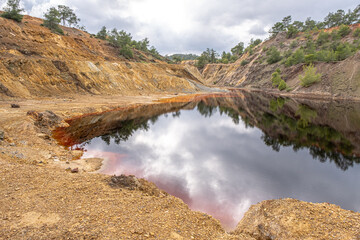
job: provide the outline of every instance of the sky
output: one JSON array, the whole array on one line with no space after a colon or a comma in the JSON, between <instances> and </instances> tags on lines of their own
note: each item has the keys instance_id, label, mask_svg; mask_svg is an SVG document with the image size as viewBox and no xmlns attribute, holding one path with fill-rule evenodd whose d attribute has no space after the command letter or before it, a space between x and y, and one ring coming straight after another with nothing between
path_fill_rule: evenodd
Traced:
<instances>
[{"instance_id":1,"label":"sky","mask_svg":"<svg viewBox=\"0 0 360 240\"><path fill-rule=\"evenodd\" d=\"M281 21L283 17L290 15L296 20L304 21L309 16L316 20L322 20L330 12L334 12L339 9L354 9L359 3L355 0L301 0L255 0L176 0L52 0L20 0L27 14L37 17L43 17L44 13L51 7L59 5L66 5L72 8L81 20L80 25L84 25L89 33L97 33L103 25L110 29L115 28L132 33L133 39L140 40L148 36L151 45L154 45L161 54L186 53L194 53L199 54L207 48L212 48L219 52L228 51L239 42L248 43L251 38L265 39L268 35L268 31L275 22ZM0 5L4 6L7 0L0 0Z\"/></svg>"}]
</instances>

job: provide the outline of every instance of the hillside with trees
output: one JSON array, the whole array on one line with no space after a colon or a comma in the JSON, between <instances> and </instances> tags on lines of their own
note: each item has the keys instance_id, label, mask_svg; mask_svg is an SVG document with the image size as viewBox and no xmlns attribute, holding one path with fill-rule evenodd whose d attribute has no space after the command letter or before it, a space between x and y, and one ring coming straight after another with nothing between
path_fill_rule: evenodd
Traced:
<instances>
[{"instance_id":1,"label":"hillside with trees","mask_svg":"<svg viewBox=\"0 0 360 240\"><path fill-rule=\"evenodd\" d=\"M328 51L332 50L337 51L336 47L339 47L338 51L344 51L345 53L334 54L327 52L322 52L318 54L318 60L334 61L345 58L349 55L349 47L351 51L355 51L359 42L355 41L352 46L347 44L339 46L341 39L348 35L351 31L349 25L360 23L360 4L354 10L349 10L347 13L343 10L339 10L334 13L330 13L325 17L323 21L316 21L308 17L304 22L292 20L292 16L286 16L281 21L274 24L269 31L270 35L270 40L281 33L286 34L286 38L290 39L294 39L301 34L307 34L304 36L310 39L310 34L319 33L319 38L316 43L322 45L321 50ZM223 51L221 55L213 49L208 49L201 54L197 59L197 65L200 70L207 64L216 63L221 63L225 64L234 62L246 54L253 55L255 47L262 43L262 39L251 39L246 48L244 42L240 42L227 53ZM279 54L277 49L272 48L269 52L269 64L280 61L282 58ZM310 40L306 47L308 53L313 54L316 47ZM340 27L335 31L331 31L331 35L326 29ZM355 38L360 35L360 30L353 33ZM296 41L292 42L292 49L297 47L297 42ZM294 59L289 59L288 65L294 63ZM246 65L249 61L243 60L241 65ZM315 56L309 56L310 59L312 57L316 60ZM284 54L288 57L289 53ZM333 43L331 47L329 42ZM297 55L302 54L298 52ZM324 55L331 55L325 57Z\"/></svg>"},{"instance_id":2,"label":"hillside with trees","mask_svg":"<svg viewBox=\"0 0 360 240\"><path fill-rule=\"evenodd\" d=\"M154 61L155 59L167 62L170 61L166 58L162 57L154 46L150 47L148 38L138 41L134 40L130 34L123 30L118 31L116 28L108 31L104 25L97 34L91 34L90 36L106 41L113 47L117 49L119 56L134 61L147 61L149 57ZM74 10L67 6L63 5L57 5L59 6L49 8L44 14L43 23L39 25L46 27L56 34L64 35L63 27L77 28L82 31L86 32L85 26L79 26L80 19L77 16ZM20 6L20 0L8 0L3 12L0 16L4 18L10 19L20 23L23 19L23 15L20 14L24 11Z\"/></svg>"},{"instance_id":3,"label":"hillside with trees","mask_svg":"<svg viewBox=\"0 0 360 240\"><path fill-rule=\"evenodd\" d=\"M166 58L160 55L156 48L153 46L150 47L150 43L148 38L144 38L143 40L137 41L133 39L131 34L123 30L118 30L115 28L111 30L107 30L106 26L103 26L97 34L92 36L99 39L108 41L111 45L119 50L119 54L127 59L131 60L135 58L134 53L142 60L144 60L141 54L136 54L138 53L133 50L137 50L152 56L154 58L160 60L166 61Z\"/></svg>"},{"instance_id":4,"label":"hillside with trees","mask_svg":"<svg viewBox=\"0 0 360 240\"><path fill-rule=\"evenodd\" d=\"M174 54L170 55L166 55L165 57L171 61L176 62L174 63L179 63L183 61L192 60L196 60L199 56L195 54Z\"/></svg>"},{"instance_id":5,"label":"hillside with trees","mask_svg":"<svg viewBox=\"0 0 360 240\"><path fill-rule=\"evenodd\" d=\"M264 42L252 40L246 49L242 43L237 44L232 50L230 57L237 56L235 62L227 64L219 56L212 59L209 51L205 51L197 60L197 65L201 71L207 83L222 86L231 86L263 89L269 91L285 91L290 93L305 92L316 92L327 95L356 96L360 94L360 68L359 64L360 46L360 5L346 13L342 10L328 14L323 21L317 21L307 18L305 22L293 21L291 16L287 16L280 22L275 23L271 29L269 39Z\"/></svg>"}]
</instances>

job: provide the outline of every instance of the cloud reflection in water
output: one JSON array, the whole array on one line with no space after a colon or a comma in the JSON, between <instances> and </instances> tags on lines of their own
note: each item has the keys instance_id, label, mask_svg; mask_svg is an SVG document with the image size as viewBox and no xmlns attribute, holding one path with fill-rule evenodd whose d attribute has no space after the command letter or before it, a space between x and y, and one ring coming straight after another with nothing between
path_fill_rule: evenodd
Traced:
<instances>
[{"instance_id":1,"label":"cloud reflection in water","mask_svg":"<svg viewBox=\"0 0 360 240\"><path fill-rule=\"evenodd\" d=\"M307 150L300 150L296 153L289 147L283 147L277 152L266 146L261 138L262 132L256 128L247 128L242 121L237 125L227 116L222 116L217 112L210 118L206 118L194 110L182 110L180 117L162 116L146 131L140 130L134 133L128 140L117 145L113 141L108 145L98 137L92 140L90 144L85 147L88 151L84 157L103 157L108 160L101 172L108 174L131 174L148 179L167 192L180 198L193 209L202 211L210 214L221 221L224 226L229 229L234 228L250 205L266 199L289 197L315 202L328 202L337 204L346 209L359 210L360 194L356 189L355 183L360 181L360 169L355 167L345 172L341 171L331 164L324 164L314 160Z\"/></svg>"}]
</instances>

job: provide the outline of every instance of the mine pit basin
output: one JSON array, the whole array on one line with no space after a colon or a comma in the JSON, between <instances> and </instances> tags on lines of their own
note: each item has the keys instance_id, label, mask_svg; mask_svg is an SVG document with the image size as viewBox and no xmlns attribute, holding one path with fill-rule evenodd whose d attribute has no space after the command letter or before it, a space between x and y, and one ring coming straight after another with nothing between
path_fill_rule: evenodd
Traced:
<instances>
[{"instance_id":1,"label":"mine pit basin","mask_svg":"<svg viewBox=\"0 0 360 240\"><path fill-rule=\"evenodd\" d=\"M207 213L218 219L227 230L233 229L251 205L264 200L282 198L293 198L310 202L329 202L349 210L360 211L360 193L359 189L360 175L360 103L323 100L311 100L292 99L242 91L233 91L228 93L205 95L194 95L162 100L153 104L132 106L102 113L91 114L68 120L69 127L55 129L54 136L61 144L70 148L84 150L83 158L104 158L103 166L99 172L111 175L132 175L149 180L168 193L180 198L192 209Z\"/></svg>"}]
</instances>

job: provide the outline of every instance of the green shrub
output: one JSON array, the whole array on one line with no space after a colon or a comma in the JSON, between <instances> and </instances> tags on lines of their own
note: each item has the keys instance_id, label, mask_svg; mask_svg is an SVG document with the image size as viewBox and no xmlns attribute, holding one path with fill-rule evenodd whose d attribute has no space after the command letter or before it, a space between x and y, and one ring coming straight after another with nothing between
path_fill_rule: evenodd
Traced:
<instances>
[{"instance_id":1,"label":"green shrub","mask_svg":"<svg viewBox=\"0 0 360 240\"><path fill-rule=\"evenodd\" d=\"M288 50L284 52L283 57L284 58L289 58L293 53L293 51L292 50Z\"/></svg>"},{"instance_id":2,"label":"green shrub","mask_svg":"<svg viewBox=\"0 0 360 240\"><path fill-rule=\"evenodd\" d=\"M287 86L284 80L281 79L281 80L278 86L278 89L281 91L285 90L287 87Z\"/></svg>"},{"instance_id":3,"label":"green shrub","mask_svg":"<svg viewBox=\"0 0 360 240\"><path fill-rule=\"evenodd\" d=\"M312 35L308 29L305 33L305 35L304 35L307 40L312 40Z\"/></svg>"},{"instance_id":4,"label":"green shrub","mask_svg":"<svg viewBox=\"0 0 360 240\"><path fill-rule=\"evenodd\" d=\"M319 34L317 41L317 43L319 46L324 44L325 43L329 41L330 35L330 34L323 31L322 30Z\"/></svg>"},{"instance_id":5,"label":"green shrub","mask_svg":"<svg viewBox=\"0 0 360 240\"><path fill-rule=\"evenodd\" d=\"M250 56L252 56L254 52L253 48L251 46L250 49L248 51Z\"/></svg>"},{"instance_id":6,"label":"green shrub","mask_svg":"<svg viewBox=\"0 0 360 240\"><path fill-rule=\"evenodd\" d=\"M353 43L355 50L355 51L360 50L360 39L354 39Z\"/></svg>"},{"instance_id":7,"label":"green shrub","mask_svg":"<svg viewBox=\"0 0 360 240\"><path fill-rule=\"evenodd\" d=\"M317 75L316 70L317 72L316 66L315 68L313 64L307 65L309 66L304 67L304 75L301 75L300 78L301 85L304 87L308 87L313 84L322 80L321 79L322 76L319 72Z\"/></svg>"},{"instance_id":8,"label":"green shrub","mask_svg":"<svg viewBox=\"0 0 360 240\"><path fill-rule=\"evenodd\" d=\"M336 56L337 60L341 61L346 59L347 58L352 55L352 50L350 46L350 44L346 43L342 43L340 44L339 44L337 48L335 54L336 52Z\"/></svg>"},{"instance_id":9,"label":"green shrub","mask_svg":"<svg viewBox=\"0 0 360 240\"><path fill-rule=\"evenodd\" d=\"M18 22L21 22L23 18L23 15L19 14L24 10L19 7L20 3L20 0L8 0L7 5L4 9L4 14L3 12L0 16L5 18L14 20Z\"/></svg>"},{"instance_id":10,"label":"green shrub","mask_svg":"<svg viewBox=\"0 0 360 240\"><path fill-rule=\"evenodd\" d=\"M323 50L319 51L315 53L315 57L317 61L326 62L331 62L336 61L337 57L336 58L336 53L332 50Z\"/></svg>"},{"instance_id":11,"label":"green shrub","mask_svg":"<svg viewBox=\"0 0 360 240\"><path fill-rule=\"evenodd\" d=\"M307 54L311 54L315 53L316 47L314 42L310 39L310 40L307 41L305 47L305 49L304 49Z\"/></svg>"},{"instance_id":12,"label":"green shrub","mask_svg":"<svg viewBox=\"0 0 360 240\"><path fill-rule=\"evenodd\" d=\"M279 68L278 67L274 73L272 73L272 77L271 79L273 88L274 87L279 87L277 88L281 91L287 88L287 86L285 82L281 77L281 72Z\"/></svg>"},{"instance_id":13,"label":"green shrub","mask_svg":"<svg viewBox=\"0 0 360 240\"><path fill-rule=\"evenodd\" d=\"M336 41L341 39L341 36L339 35L337 30L333 30L331 33L331 37L333 41Z\"/></svg>"},{"instance_id":14,"label":"green shrub","mask_svg":"<svg viewBox=\"0 0 360 240\"><path fill-rule=\"evenodd\" d=\"M271 79L273 88L274 87L276 87L280 84L281 80L282 80L279 72L275 72L273 74L272 72L272 77Z\"/></svg>"},{"instance_id":15,"label":"green shrub","mask_svg":"<svg viewBox=\"0 0 360 240\"><path fill-rule=\"evenodd\" d=\"M119 54L123 56L128 59L134 58L133 57L133 52L130 46L128 45L126 45L120 49Z\"/></svg>"},{"instance_id":16,"label":"green shrub","mask_svg":"<svg viewBox=\"0 0 360 240\"><path fill-rule=\"evenodd\" d=\"M333 41L333 43L332 41L329 47L327 48L334 51L336 51L337 47L341 44L340 43L339 41Z\"/></svg>"},{"instance_id":17,"label":"green shrub","mask_svg":"<svg viewBox=\"0 0 360 240\"><path fill-rule=\"evenodd\" d=\"M285 62L285 65L289 67L290 66L298 64L304 62L305 58L304 51L302 49L298 49L293 53L295 54L291 55Z\"/></svg>"},{"instance_id":18,"label":"green shrub","mask_svg":"<svg viewBox=\"0 0 360 240\"><path fill-rule=\"evenodd\" d=\"M267 56L267 61L270 65L271 64L275 63L281 60L282 58L280 52L275 48L277 47L273 46L266 52L268 53L266 53L268 57Z\"/></svg>"},{"instance_id":19,"label":"green shrub","mask_svg":"<svg viewBox=\"0 0 360 240\"><path fill-rule=\"evenodd\" d=\"M353 33L353 37L360 37L360 28L357 28Z\"/></svg>"},{"instance_id":20,"label":"green shrub","mask_svg":"<svg viewBox=\"0 0 360 240\"><path fill-rule=\"evenodd\" d=\"M250 62L246 60L242 60L241 62L241 66L244 66L248 64Z\"/></svg>"},{"instance_id":21,"label":"green shrub","mask_svg":"<svg viewBox=\"0 0 360 240\"><path fill-rule=\"evenodd\" d=\"M305 55L305 62L306 64L310 64L314 62L316 59L315 54L307 54L309 55Z\"/></svg>"},{"instance_id":22,"label":"green shrub","mask_svg":"<svg viewBox=\"0 0 360 240\"><path fill-rule=\"evenodd\" d=\"M351 31L350 27L346 25L343 24L339 27L338 34L340 37L344 37L348 35Z\"/></svg>"},{"instance_id":23,"label":"green shrub","mask_svg":"<svg viewBox=\"0 0 360 240\"><path fill-rule=\"evenodd\" d=\"M21 22L23 18L23 15L15 13L16 12L3 12L5 13L1 14L1 17L14 20L17 22Z\"/></svg>"},{"instance_id":24,"label":"green shrub","mask_svg":"<svg viewBox=\"0 0 360 240\"><path fill-rule=\"evenodd\" d=\"M293 49L297 47L298 46L298 42L299 41L295 40L291 42L290 47L291 48Z\"/></svg>"}]
</instances>

